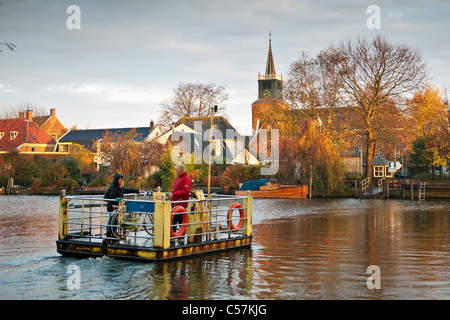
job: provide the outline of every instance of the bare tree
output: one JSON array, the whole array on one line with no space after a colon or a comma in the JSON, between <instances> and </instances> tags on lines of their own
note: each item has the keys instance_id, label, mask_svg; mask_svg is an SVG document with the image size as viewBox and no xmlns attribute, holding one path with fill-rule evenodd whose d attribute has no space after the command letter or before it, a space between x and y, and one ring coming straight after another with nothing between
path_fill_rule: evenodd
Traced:
<instances>
[{"instance_id":1,"label":"bare tree","mask_svg":"<svg viewBox=\"0 0 450 320\"><path fill-rule=\"evenodd\" d=\"M46 109L31 102L19 102L18 104L3 108L2 109L0 113L0 119L6 119L19 118L21 113L26 111L29 110L33 111L33 117L37 117L44 116L49 114L49 111L46 111Z\"/></svg>"},{"instance_id":2,"label":"bare tree","mask_svg":"<svg viewBox=\"0 0 450 320\"><path fill-rule=\"evenodd\" d=\"M201 84L203 83L180 83L178 87L174 91L174 95L171 99L164 101L161 105L162 109L159 124L165 126L169 126L180 118L185 116L192 117L201 117L210 115L210 111L212 106L221 104L229 99L224 86L218 86L213 83ZM223 113L224 108L220 107L219 112Z\"/></svg>"},{"instance_id":3,"label":"bare tree","mask_svg":"<svg viewBox=\"0 0 450 320\"><path fill-rule=\"evenodd\" d=\"M4 45L10 49L10 50L14 51L16 47L16 45L12 43L0 43L0 45ZM0 52L2 52L1 49Z\"/></svg>"},{"instance_id":4,"label":"bare tree","mask_svg":"<svg viewBox=\"0 0 450 320\"><path fill-rule=\"evenodd\" d=\"M345 104L354 109L363 121L366 144L366 176L372 182L372 163L376 150L376 117L382 110L382 106L392 100L399 102L406 98L407 94L425 84L428 78L426 66L422 59L422 55L419 49L411 48L404 44L393 44L384 37L379 35L374 37L372 41L360 37L354 42L348 40L341 43L330 55L329 75L335 78L340 85L339 94Z\"/></svg>"},{"instance_id":5,"label":"bare tree","mask_svg":"<svg viewBox=\"0 0 450 320\"><path fill-rule=\"evenodd\" d=\"M339 87L335 77L330 77L328 67L330 60L327 53L329 49L328 48L315 57L312 57L309 53L303 52L298 60L292 63L289 72L289 78L286 83L285 91L292 108L298 110L305 116L314 120L320 117L327 127L331 122L334 109L339 103L338 89Z\"/></svg>"}]
</instances>

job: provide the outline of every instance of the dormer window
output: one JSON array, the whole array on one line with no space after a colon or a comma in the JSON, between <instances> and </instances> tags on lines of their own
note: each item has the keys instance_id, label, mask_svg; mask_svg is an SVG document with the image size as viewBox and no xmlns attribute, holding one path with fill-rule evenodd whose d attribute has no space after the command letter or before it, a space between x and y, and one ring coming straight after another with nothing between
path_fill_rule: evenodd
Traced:
<instances>
[{"instance_id":1,"label":"dormer window","mask_svg":"<svg viewBox=\"0 0 450 320\"><path fill-rule=\"evenodd\" d=\"M11 131L10 134L10 140L14 140L18 134L19 133L15 131Z\"/></svg>"}]
</instances>

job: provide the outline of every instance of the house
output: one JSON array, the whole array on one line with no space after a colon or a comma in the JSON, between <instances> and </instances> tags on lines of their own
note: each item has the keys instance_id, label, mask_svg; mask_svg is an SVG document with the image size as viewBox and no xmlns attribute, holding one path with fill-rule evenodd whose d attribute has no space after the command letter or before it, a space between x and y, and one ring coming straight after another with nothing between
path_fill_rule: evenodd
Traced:
<instances>
[{"instance_id":1,"label":"house","mask_svg":"<svg viewBox=\"0 0 450 320\"><path fill-rule=\"evenodd\" d=\"M57 152L62 153L69 153L73 144L78 144L96 153L95 161L98 170L102 166L107 166L108 164L102 158L100 151L100 145L106 134L112 137L116 137L123 136L133 130L135 134L132 140L139 143L149 142L154 140L162 135L160 128L151 121L150 126L145 127L112 128L77 130L71 130L59 139L58 144Z\"/></svg>"},{"instance_id":2,"label":"house","mask_svg":"<svg viewBox=\"0 0 450 320\"><path fill-rule=\"evenodd\" d=\"M245 150L245 137L240 135L238 131L231 125L227 119L222 116L214 116L212 126L212 137L210 132L211 124L211 117L183 117L173 124L172 128L165 133L159 138L161 143L166 143L170 140L173 146L174 153L174 157L178 162L189 161L191 154L195 155L194 163L199 164L203 162L209 163L209 157L210 139L211 141L211 149L212 157L211 161L214 163L235 163L234 160ZM180 154L180 158L176 159L176 154ZM181 155L188 156L188 158L181 158Z\"/></svg>"},{"instance_id":3,"label":"house","mask_svg":"<svg viewBox=\"0 0 450 320\"><path fill-rule=\"evenodd\" d=\"M36 155L49 158L61 155L56 152L57 142L35 123L31 119L31 112L27 112L26 117L22 117L14 119L6 119L0 120L0 175L3 176L8 175L8 171L12 164L5 162L2 155L10 152L10 150L16 150L26 158L34 159Z\"/></svg>"},{"instance_id":4,"label":"house","mask_svg":"<svg viewBox=\"0 0 450 320\"><path fill-rule=\"evenodd\" d=\"M373 176L374 178L393 177L393 172L389 172L389 163L390 161L380 156L376 156L372 161L373 171Z\"/></svg>"},{"instance_id":5,"label":"house","mask_svg":"<svg viewBox=\"0 0 450 320\"><path fill-rule=\"evenodd\" d=\"M59 120L56 115L56 111L55 107L50 109L50 114L46 116L33 117L32 120L35 123L45 132L55 140L58 141L68 130ZM30 110L29 116L31 122L32 114ZM23 117L22 114L21 112L21 117Z\"/></svg>"},{"instance_id":6,"label":"house","mask_svg":"<svg viewBox=\"0 0 450 320\"><path fill-rule=\"evenodd\" d=\"M344 164L346 172L350 172L357 173L361 175L364 175L363 159L362 152L362 148L360 147L352 147L354 148L349 148L340 154Z\"/></svg>"}]
</instances>

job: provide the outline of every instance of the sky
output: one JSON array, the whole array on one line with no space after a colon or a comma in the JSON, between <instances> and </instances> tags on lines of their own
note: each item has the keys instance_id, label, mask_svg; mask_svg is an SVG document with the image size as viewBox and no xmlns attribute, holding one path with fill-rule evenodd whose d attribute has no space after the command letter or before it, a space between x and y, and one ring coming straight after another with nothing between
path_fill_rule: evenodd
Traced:
<instances>
[{"instance_id":1,"label":"sky","mask_svg":"<svg viewBox=\"0 0 450 320\"><path fill-rule=\"evenodd\" d=\"M251 105L257 98L257 83L258 73L264 74L268 51L269 33L271 29L273 55L277 74L287 79L290 65L299 58L302 50L314 54L331 44L360 36L370 38L380 33L394 43L405 43L414 48L419 48L428 67L432 86L442 90L450 86L450 0L434 1L404 0L392 1L260 0L130 0L0 0L0 43L13 43L16 47L14 51L0 44L0 110L26 101L47 109L55 108L57 117L68 128L75 125L80 129L141 127L158 120L162 102L171 98L174 90L180 83L213 83L225 87L230 99L218 107L226 110L228 120L242 134L251 134ZM379 7L379 15L374 11L367 9L372 5ZM78 12L71 9L73 4L78 7Z\"/></svg>"}]
</instances>

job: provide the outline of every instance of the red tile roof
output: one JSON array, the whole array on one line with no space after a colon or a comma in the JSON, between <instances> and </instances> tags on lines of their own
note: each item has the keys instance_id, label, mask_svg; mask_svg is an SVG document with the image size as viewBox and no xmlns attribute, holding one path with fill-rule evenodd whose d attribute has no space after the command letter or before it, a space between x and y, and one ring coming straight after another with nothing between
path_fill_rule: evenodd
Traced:
<instances>
[{"instance_id":1,"label":"red tile roof","mask_svg":"<svg viewBox=\"0 0 450 320\"><path fill-rule=\"evenodd\" d=\"M56 144L56 141L47 134L36 124L32 122L27 121L21 117L17 119L6 119L0 120L0 136L4 133L0 140L0 151L7 151L13 148L16 149L21 145L25 143L44 144ZM18 132L17 136L11 140L10 137L10 132Z\"/></svg>"}]
</instances>

